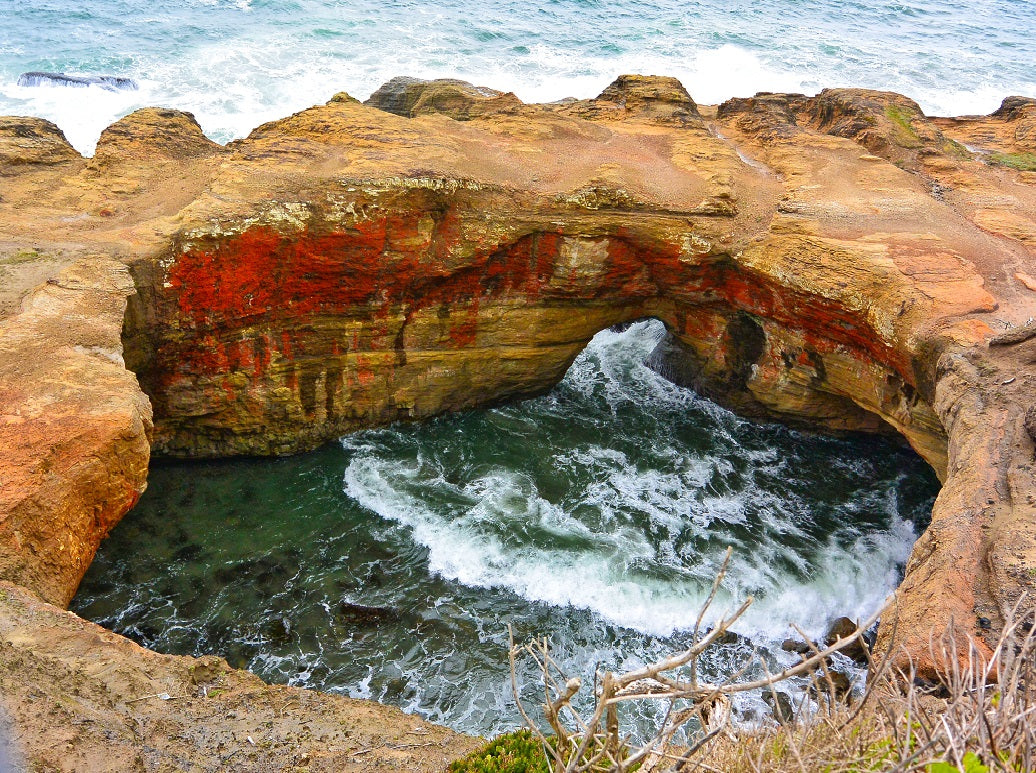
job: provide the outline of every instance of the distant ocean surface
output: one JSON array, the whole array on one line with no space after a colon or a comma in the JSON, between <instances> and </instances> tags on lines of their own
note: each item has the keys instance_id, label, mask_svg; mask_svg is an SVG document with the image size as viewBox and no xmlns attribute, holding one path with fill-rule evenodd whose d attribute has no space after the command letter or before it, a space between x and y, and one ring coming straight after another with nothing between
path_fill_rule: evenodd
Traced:
<instances>
[{"instance_id":1,"label":"distant ocean surface","mask_svg":"<svg viewBox=\"0 0 1036 773\"><path fill-rule=\"evenodd\" d=\"M159 105L193 111L207 134L221 143L245 135L260 123L324 101L343 89L362 100L392 76L455 77L513 92L527 102L595 96L620 72L678 76L698 102L711 103L764 90L813 93L833 85L896 90L917 100L929 115L989 113L1009 94L1036 95L1036 3L1032 0L515 0L379 0L0 0L0 114L41 116L56 122L80 151L90 154L103 127L140 106ZM110 92L99 88L19 87L18 75L31 70L130 77L141 85L138 91Z\"/></svg>"}]
</instances>

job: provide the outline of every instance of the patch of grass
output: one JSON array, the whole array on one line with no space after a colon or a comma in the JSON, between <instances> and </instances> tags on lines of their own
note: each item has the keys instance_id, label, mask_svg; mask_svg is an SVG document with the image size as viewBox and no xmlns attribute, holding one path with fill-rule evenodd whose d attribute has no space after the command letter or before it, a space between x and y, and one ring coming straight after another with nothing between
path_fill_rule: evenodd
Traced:
<instances>
[{"instance_id":1,"label":"patch of grass","mask_svg":"<svg viewBox=\"0 0 1036 773\"><path fill-rule=\"evenodd\" d=\"M549 767L540 742L526 729L502 735L465 757L450 764L447 773L549 773Z\"/></svg>"},{"instance_id":2,"label":"patch of grass","mask_svg":"<svg viewBox=\"0 0 1036 773\"><path fill-rule=\"evenodd\" d=\"M0 259L0 264L7 265L15 265L32 262L48 256L36 249L27 249L25 250L20 250L12 255Z\"/></svg>"},{"instance_id":3,"label":"patch of grass","mask_svg":"<svg viewBox=\"0 0 1036 773\"><path fill-rule=\"evenodd\" d=\"M893 124L895 128L895 142L902 147L909 148L921 147L922 143L911 121L911 114L897 105L891 104L886 107L886 116Z\"/></svg>"},{"instance_id":4,"label":"patch of grass","mask_svg":"<svg viewBox=\"0 0 1036 773\"><path fill-rule=\"evenodd\" d=\"M1036 153L993 153L988 157L991 163L1021 171L1036 171Z\"/></svg>"},{"instance_id":5,"label":"patch of grass","mask_svg":"<svg viewBox=\"0 0 1036 773\"><path fill-rule=\"evenodd\" d=\"M943 152L952 157L962 160L970 160L973 156L963 144L951 139L947 139L943 144Z\"/></svg>"}]
</instances>

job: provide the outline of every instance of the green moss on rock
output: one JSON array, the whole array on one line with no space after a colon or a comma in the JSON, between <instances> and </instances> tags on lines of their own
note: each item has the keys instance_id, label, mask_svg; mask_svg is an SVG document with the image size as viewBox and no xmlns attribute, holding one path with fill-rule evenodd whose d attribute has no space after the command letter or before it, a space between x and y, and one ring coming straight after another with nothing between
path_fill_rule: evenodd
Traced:
<instances>
[{"instance_id":1,"label":"green moss on rock","mask_svg":"<svg viewBox=\"0 0 1036 773\"><path fill-rule=\"evenodd\" d=\"M895 141L899 146L907 148L916 148L922 145L920 138L911 121L913 117L910 112L893 103L886 106L886 117L894 124L896 131Z\"/></svg>"}]
</instances>

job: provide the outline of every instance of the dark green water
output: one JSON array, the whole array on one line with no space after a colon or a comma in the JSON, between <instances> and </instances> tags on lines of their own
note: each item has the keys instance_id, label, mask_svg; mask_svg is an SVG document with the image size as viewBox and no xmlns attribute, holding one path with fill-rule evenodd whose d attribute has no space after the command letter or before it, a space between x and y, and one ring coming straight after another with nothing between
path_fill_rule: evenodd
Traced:
<instances>
[{"instance_id":1,"label":"dark green water","mask_svg":"<svg viewBox=\"0 0 1036 773\"><path fill-rule=\"evenodd\" d=\"M923 461L895 444L872 438L833 439L747 422L663 380L640 363L663 332L660 323L647 321L623 333L601 332L550 394L522 404L359 433L316 452L286 459L155 465L144 499L104 543L73 604L74 611L164 653L216 653L271 680L382 700L461 729L488 734L518 724L508 685L506 627L512 623L519 638L550 634L558 660L574 674L590 675L595 664L629 669L687 644L695 616L728 544L736 553L718 613L749 593L759 598L738 629L777 660L791 621L818 635L835 616L868 616L896 584L916 534L927 519L938 485ZM748 648L742 641L717 649L705 667L718 675ZM738 707L749 712L755 699L748 695Z\"/></svg>"}]
</instances>

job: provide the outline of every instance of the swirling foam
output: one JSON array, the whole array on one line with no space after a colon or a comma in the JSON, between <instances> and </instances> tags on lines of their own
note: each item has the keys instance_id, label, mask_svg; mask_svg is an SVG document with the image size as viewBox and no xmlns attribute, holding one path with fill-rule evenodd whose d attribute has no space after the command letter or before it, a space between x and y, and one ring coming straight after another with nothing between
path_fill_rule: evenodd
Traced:
<instances>
[{"instance_id":1,"label":"swirling foam","mask_svg":"<svg viewBox=\"0 0 1036 773\"><path fill-rule=\"evenodd\" d=\"M409 428L379 430L343 440L352 457L344 475L344 490L356 502L385 519L403 525L428 552L429 570L470 587L504 588L532 602L591 610L605 622L662 637L692 626L727 544L739 548L730 570L730 593L722 595L717 614L750 593L760 597L738 630L779 640L793 621L816 633L840 613L866 618L892 589L916 535L911 525L900 517L892 481L859 491L861 499L836 503L844 514L865 510L885 513L887 528L857 533L855 526L839 527L825 538L807 532L810 504L791 491L758 482L795 474L768 449L741 448L738 437L746 423L668 382L639 363L661 333L661 323L641 323L625 333L602 332L574 364L558 392L518 408L499 409L491 414L559 417L572 422L589 413L584 402L594 403L617 418L605 431L620 437L624 430L622 415L647 403L652 416L636 420L660 422L649 459L633 459L616 446L544 435L538 451L550 458L549 469L572 482L566 493L545 496L537 487L555 483L518 463L510 468L490 463L456 471L435 444L422 444L416 456L398 449L412 439ZM676 414L705 406L712 415L714 456L688 445L667 428L666 410ZM505 446L514 421L494 422L494 441Z\"/></svg>"}]
</instances>

